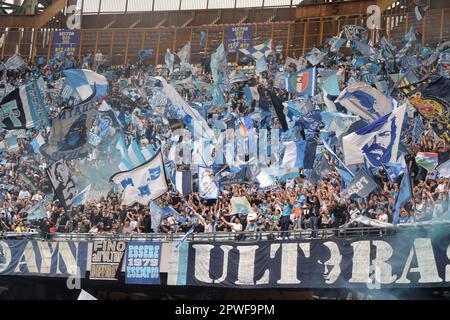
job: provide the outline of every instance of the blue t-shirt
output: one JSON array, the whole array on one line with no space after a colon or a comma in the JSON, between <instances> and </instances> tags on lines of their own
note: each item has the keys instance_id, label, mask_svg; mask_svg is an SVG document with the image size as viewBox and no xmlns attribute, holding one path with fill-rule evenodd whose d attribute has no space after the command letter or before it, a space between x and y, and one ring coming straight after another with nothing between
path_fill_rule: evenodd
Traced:
<instances>
[{"instance_id":1,"label":"blue t-shirt","mask_svg":"<svg viewBox=\"0 0 450 320\"><path fill-rule=\"evenodd\" d=\"M292 211L291 205L289 204L285 204L283 207L283 212L282 216L290 216Z\"/></svg>"}]
</instances>

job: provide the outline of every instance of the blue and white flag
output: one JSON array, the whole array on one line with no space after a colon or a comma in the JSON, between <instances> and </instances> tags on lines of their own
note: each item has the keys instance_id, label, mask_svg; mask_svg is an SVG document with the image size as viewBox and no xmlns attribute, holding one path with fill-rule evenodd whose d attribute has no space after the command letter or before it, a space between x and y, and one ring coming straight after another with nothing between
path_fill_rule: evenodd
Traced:
<instances>
[{"instance_id":1,"label":"blue and white flag","mask_svg":"<svg viewBox=\"0 0 450 320\"><path fill-rule=\"evenodd\" d=\"M186 196L192 193L192 175L190 170L185 170L181 171L176 171L175 178L175 183L176 189L181 195Z\"/></svg>"},{"instance_id":2,"label":"blue and white flag","mask_svg":"<svg viewBox=\"0 0 450 320\"><path fill-rule=\"evenodd\" d=\"M30 143L33 149L34 153L40 153L40 148L44 143L45 145L45 139L43 138L41 133L39 133Z\"/></svg>"},{"instance_id":3,"label":"blue and white flag","mask_svg":"<svg viewBox=\"0 0 450 320\"><path fill-rule=\"evenodd\" d=\"M40 201L42 202L38 203L30 208L27 212L28 214L26 220L29 221L35 221L43 219L47 217L46 208L45 210L45 205L44 201Z\"/></svg>"},{"instance_id":4,"label":"blue and white flag","mask_svg":"<svg viewBox=\"0 0 450 320\"><path fill-rule=\"evenodd\" d=\"M146 57L149 57L153 55L153 50L151 49L147 49L149 50L144 50L139 52L138 55L138 56L141 61L144 61Z\"/></svg>"},{"instance_id":5,"label":"blue and white flag","mask_svg":"<svg viewBox=\"0 0 450 320\"><path fill-rule=\"evenodd\" d=\"M195 226L193 225L186 233L181 240L176 246L176 249L179 249L180 246L187 241L188 237L193 233L194 233L194 230Z\"/></svg>"},{"instance_id":6,"label":"blue and white flag","mask_svg":"<svg viewBox=\"0 0 450 320\"><path fill-rule=\"evenodd\" d=\"M411 179L408 169L406 168L399 188L399 192L396 203L394 208L393 217L393 223L396 224L398 223L400 212L400 210L405 203L413 198Z\"/></svg>"},{"instance_id":7,"label":"blue and white flag","mask_svg":"<svg viewBox=\"0 0 450 320\"><path fill-rule=\"evenodd\" d=\"M96 94L94 90L90 98L82 103L70 108L64 108L59 114L57 118L53 119L51 130L48 142L40 148L41 153L46 157L55 160L64 159L68 160L82 158L86 157L90 153L89 136L94 120L93 116L96 106L96 102L95 98Z\"/></svg>"},{"instance_id":8,"label":"blue and white flag","mask_svg":"<svg viewBox=\"0 0 450 320\"><path fill-rule=\"evenodd\" d=\"M261 188L265 188L270 187L275 184L275 178L272 172L269 167L262 165L261 165L259 174L256 177L257 182L259 183L259 187Z\"/></svg>"},{"instance_id":9,"label":"blue and white flag","mask_svg":"<svg viewBox=\"0 0 450 320\"><path fill-rule=\"evenodd\" d=\"M142 98L142 96L139 90L135 88L126 88L122 90L122 94L123 94L133 101L134 102L135 102Z\"/></svg>"},{"instance_id":10,"label":"blue and white flag","mask_svg":"<svg viewBox=\"0 0 450 320\"><path fill-rule=\"evenodd\" d=\"M420 5L416 6L415 5L414 11L416 20L419 21L420 21L424 18L426 11L424 6Z\"/></svg>"},{"instance_id":11,"label":"blue and white flag","mask_svg":"<svg viewBox=\"0 0 450 320\"><path fill-rule=\"evenodd\" d=\"M398 163L390 163L383 165L383 166L390 182L395 182L398 176L399 177L403 172L404 174L404 169L402 165Z\"/></svg>"},{"instance_id":12,"label":"blue and white flag","mask_svg":"<svg viewBox=\"0 0 450 320\"><path fill-rule=\"evenodd\" d=\"M161 151L159 151L153 158L141 165L131 170L116 173L109 179L116 184L119 193L123 193L123 203L128 206L130 206L135 203L139 203L143 205L148 205L150 201L158 198L164 194L169 190L165 173L163 159Z\"/></svg>"},{"instance_id":13,"label":"blue and white flag","mask_svg":"<svg viewBox=\"0 0 450 320\"><path fill-rule=\"evenodd\" d=\"M270 39L271 40L266 40L263 44L257 45L253 47L250 47L246 49L239 49L239 51L246 55L252 56L251 57L256 61L260 60L260 59L267 56L272 50L272 40Z\"/></svg>"},{"instance_id":14,"label":"blue and white flag","mask_svg":"<svg viewBox=\"0 0 450 320\"><path fill-rule=\"evenodd\" d=\"M267 65L267 62L265 58L266 57L262 57L262 58L256 61L256 68L255 70L257 74L259 74L263 72L268 71L269 69Z\"/></svg>"},{"instance_id":15,"label":"blue and white flag","mask_svg":"<svg viewBox=\"0 0 450 320\"><path fill-rule=\"evenodd\" d=\"M177 54L177 55L180 59L180 64L183 65L189 64L189 59L190 57L191 45L189 41Z\"/></svg>"},{"instance_id":16,"label":"blue and white flag","mask_svg":"<svg viewBox=\"0 0 450 320\"><path fill-rule=\"evenodd\" d=\"M151 223L151 227L154 233L158 233L159 232L159 228L162 218L163 214L162 210L159 206L154 203L154 201L150 201L150 209Z\"/></svg>"},{"instance_id":17,"label":"blue and white flag","mask_svg":"<svg viewBox=\"0 0 450 320\"><path fill-rule=\"evenodd\" d=\"M94 91L96 92L96 101L106 96L108 89L108 83L107 79L103 76L90 70L83 69L79 70L74 69L72 70L65 70L64 73L66 76L65 85L70 85L77 93L81 101L87 100L91 96Z\"/></svg>"},{"instance_id":18,"label":"blue and white flag","mask_svg":"<svg viewBox=\"0 0 450 320\"><path fill-rule=\"evenodd\" d=\"M215 181L214 180L214 174L212 169L203 167L199 167L199 172L198 176L199 176L198 180L200 197L204 199L217 199L219 194L219 190L217 185Z\"/></svg>"},{"instance_id":19,"label":"blue and white flag","mask_svg":"<svg viewBox=\"0 0 450 320\"><path fill-rule=\"evenodd\" d=\"M49 124L49 117L44 102L44 96L39 87L37 82L33 81L33 82L15 89L4 97L0 102L0 127L8 130L26 128L33 128L41 126L47 127Z\"/></svg>"},{"instance_id":20,"label":"blue and white flag","mask_svg":"<svg viewBox=\"0 0 450 320\"><path fill-rule=\"evenodd\" d=\"M85 203L89 198L89 194L91 189L91 185L88 185L88 186L75 196L72 201L72 207L75 207L80 206L85 204Z\"/></svg>"},{"instance_id":21,"label":"blue and white flag","mask_svg":"<svg viewBox=\"0 0 450 320\"><path fill-rule=\"evenodd\" d=\"M371 46L367 44L360 41L355 40L354 42L356 45L357 49L363 56L367 57L370 61L377 62L378 60L379 53L378 50Z\"/></svg>"},{"instance_id":22,"label":"blue and white flag","mask_svg":"<svg viewBox=\"0 0 450 320\"><path fill-rule=\"evenodd\" d=\"M175 59L173 54L171 53L169 47L166 51L165 56L165 62L167 69L168 67L169 73L169 74L173 73L174 65L174 63Z\"/></svg>"},{"instance_id":23,"label":"blue and white flag","mask_svg":"<svg viewBox=\"0 0 450 320\"><path fill-rule=\"evenodd\" d=\"M371 121L375 120L391 112L393 108L393 104L389 98L376 89L369 85L364 83L359 83L348 86L346 89L345 88L334 103L339 103L352 113L359 116L363 119Z\"/></svg>"},{"instance_id":24,"label":"blue and white flag","mask_svg":"<svg viewBox=\"0 0 450 320\"><path fill-rule=\"evenodd\" d=\"M307 61L311 63L311 65L315 66L321 62L324 58L327 55L317 48L314 48L310 51L312 52L307 53L306 56Z\"/></svg>"},{"instance_id":25,"label":"blue and white flag","mask_svg":"<svg viewBox=\"0 0 450 320\"><path fill-rule=\"evenodd\" d=\"M311 111L305 115L299 115L296 124L299 124L302 128L314 131L316 131L320 130L321 126L323 125L321 117L321 111L319 110L313 110Z\"/></svg>"},{"instance_id":26,"label":"blue and white flag","mask_svg":"<svg viewBox=\"0 0 450 320\"><path fill-rule=\"evenodd\" d=\"M340 113L336 112L321 112L321 118L324 125L324 130L328 132L334 132L338 138L344 133L346 133L352 124L360 120L360 116L353 116Z\"/></svg>"},{"instance_id":27,"label":"blue and white flag","mask_svg":"<svg viewBox=\"0 0 450 320\"><path fill-rule=\"evenodd\" d=\"M343 137L343 149L345 164L349 165L358 164L363 164L366 158L372 166L379 167L387 163L394 163L397 161L398 149L403 121L406 110L406 103L392 112L380 118L363 128Z\"/></svg>"},{"instance_id":28,"label":"blue and white flag","mask_svg":"<svg viewBox=\"0 0 450 320\"><path fill-rule=\"evenodd\" d=\"M338 52L340 49L347 41L346 39L335 37L334 37L330 40L329 44L331 45L330 51L334 53Z\"/></svg>"},{"instance_id":29,"label":"blue and white flag","mask_svg":"<svg viewBox=\"0 0 450 320\"><path fill-rule=\"evenodd\" d=\"M299 141L295 142L293 141L289 141L284 143L285 147L285 151L282 164L282 168L296 168L313 169L314 162L316 153L317 143L313 141Z\"/></svg>"},{"instance_id":30,"label":"blue and white flag","mask_svg":"<svg viewBox=\"0 0 450 320\"><path fill-rule=\"evenodd\" d=\"M447 160L447 161L443 163L436 167L436 170L439 174L440 178L450 178L450 160Z\"/></svg>"},{"instance_id":31,"label":"blue and white flag","mask_svg":"<svg viewBox=\"0 0 450 320\"><path fill-rule=\"evenodd\" d=\"M17 137L15 136L10 136L6 138L5 139L7 146L7 151L10 152L15 152L19 150L20 149L18 143Z\"/></svg>"},{"instance_id":32,"label":"blue and white flag","mask_svg":"<svg viewBox=\"0 0 450 320\"><path fill-rule=\"evenodd\" d=\"M26 62L24 60L21 56L20 54L16 53L8 59L4 64L4 66L6 69L7 70L17 70L21 72L23 72L26 70L27 66Z\"/></svg>"},{"instance_id":33,"label":"blue and white flag","mask_svg":"<svg viewBox=\"0 0 450 320\"><path fill-rule=\"evenodd\" d=\"M223 43L222 42L216 50L211 56L211 60L210 65L214 83L217 84L222 84L229 85L228 73L227 56Z\"/></svg>"},{"instance_id":34,"label":"blue and white flag","mask_svg":"<svg viewBox=\"0 0 450 320\"><path fill-rule=\"evenodd\" d=\"M137 141L133 139L130 144L128 148L128 156L134 167L136 167L146 162L146 160Z\"/></svg>"},{"instance_id":35,"label":"blue and white flag","mask_svg":"<svg viewBox=\"0 0 450 320\"><path fill-rule=\"evenodd\" d=\"M183 115L183 120L187 126L191 126L192 130L197 137L201 138L202 137L214 141L215 139L214 132L209 126L205 119L201 116L199 112L190 106L180 95L175 89L174 87L167 83L165 79L161 77L155 77L162 82L165 93L170 100L174 106L176 106Z\"/></svg>"}]
</instances>

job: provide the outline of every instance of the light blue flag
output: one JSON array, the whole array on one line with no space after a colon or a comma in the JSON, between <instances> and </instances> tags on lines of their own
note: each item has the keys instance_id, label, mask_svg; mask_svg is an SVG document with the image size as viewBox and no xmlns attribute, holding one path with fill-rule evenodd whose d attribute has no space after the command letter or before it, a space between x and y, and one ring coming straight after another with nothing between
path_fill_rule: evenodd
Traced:
<instances>
[{"instance_id":1,"label":"light blue flag","mask_svg":"<svg viewBox=\"0 0 450 320\"><path fill-rule=\"evenodd\" d=\"M211 61L210 65L213 78L215 84L224 84L229 87L229 82L227 70L227 61L225 49L222 42L216 50L211 56Z\"/></svg>"},{"instance_id":2,"label":"light blue flag","mask_svg":"<svg viewBox=\"0 0 450 320\"><path fill-rule=\"evenodd\" d=\"M282 164L283 168L296 168L313 169L314 162L316 153L317 143L312 141L289 141L284 143L285 147L285 152Z\"/></svg>"},{"instance_id":3,"label":"light blue flag","mask_svg":"<svg viewBox=\"0 0 450 320\"><path fill-rule=\"evenodd\" d=\"M107 95L108 87L108 81L104 76L94 72L90 70L80 69L82 70L71 69L73 70L65 70L64 73L66 77L64 84L72 87L76 92L81 101L86 101L93 93L96 89L96 99L98 100Z\"/></svg>"},{"instance_id":4,"label":"light blue flag","mask_svg":"<svg viewBox=\"0 0 450 320\"><path fill-rule=\"evenodd\" d=\"M347 170L338 166L335 167L338 173L342 178L346 186L350 185L350 184L353 179L353 174L351 173Z\"/></svg>"},{"instance_id":5,"label":"light blue flag","mask_svg":"<svg viewBox=\"0 0 450 320\"><path fill-rule=\"evenodd\" d=\"M330 49L331 52L338 52L343 45L347 42L347 40L342 38L333 37L330 41L331 48Z\"/></svg>"},{"instance_id":6,"label":"light blue flag","mask_svg":"<svg viewBox=\"0 0 450 320\"><path fill-rule=\"evenodd\" d=\"M129 158L135 167L140 165L146 162L146 160L143 154L139 145L136 140L133 139L129 147L128 148L128 154Z\"/></svg>"},{"instance_id":7,"label":"light blue flag","mask_svg":"<svg viewBox=\"0 0 450 320\"><path fill-rule=\"evenodd\" d=\"M393 221L394 224L397 224L399 219L400 210L405 203L413 198L412 190L411 179L408 169L406 168L399 188L399 192L396 203L394 208Z\"/></svg>"},{"instance_id":8,"label":"light blue flag","mask_svg":"<svg viewBox=\"0 0 450 320\"><path fill-rule=\"evenodd\" d=\"M72 203L72 207L75 207L83 205L88 200L89 194L91 187L91 185L89 185L74 197Z\"/></svg>"},{"instance_id":9,"label":"light blue flag","mask_svg":"<svg viewBox=\"0 0 450 320\"><path fill-rule=\"evenodd\" d=\"M33 221L40 220L46 217L47 217L46 211L45 208L44 201L43 201L39 203L30 208L28 211L27 221Z\"/></svg>"},{"instance_id":10,"label":"light blue flag","mask_svg":"<svg viewBox=\"0 0 450 320\"><path fill-rule=\"evenodd\" d=\"M388 97L368 84L364 83L357 83L351 85L344 89L334 103L339 103L349 111L356 115L357 115L366 120L373 121L389 113L393 110L393 103Z\"/></svg>"},{"instance_id":11,"label":"light blue flag","mask_svg":"<svg viewBox=\"0 0 450 320\"><path fill-rule=\"evenodd\" d=\"M45 141L41 134L39 133L30 143L33 149L34 153L39 153L39 150L42 145L45 144Z\"/></svg>"},{"instance_id":12,"label":"light blue flag","mask_svg":"<svg viewBox=\"0 0 450 320\"><path fill-rule=\"evenodd\" d=\"M194 233L194 227L195 229L194 225L193 225L184 236L180 242L176 245L176 249L179 249L180 246L187 241L188 237L193 233Z\"/></svg>"},{"instance_id":13,"label":"light blue flag","mask_svg":"<svg viewBox=\"0 0 450 320\"><path fill-rule=\"evenodd\" d=\"M161 222L163 214L162 209L152 201L150 203L151 227L152 228L154 233L158 233L159 229L159 226Z\"/></svg>"},{"instance_id":14,"label":"light blue flag","mask_svg":"<svg viewBox=\"0 0 450 320\"><path fill-rule=\"evenodd\" d=\"M436 169L439 174L440 177L443 178L450 178L450 160L447 160L447 161L439 165Z\"/></svg>"},{"instance_id":15,"label":"light blue flag","mask_svg":"<svg viewBox=\"0 0 450 320\"><path fill-rule=\"evenodd\" d=\"M336 74L332 76L331 76L324 80L322 86L323 88L329 95L334 96L339 96L340 92L339 82L339 78Z\"/></svg>"},{"instance_id":16,"label":"light blue flag","mask_svg":"<svg viewBox=\"0 0 450 320\"><path fill-rule=\"evenodd\" d=\"M147 49L149 50L144 50L139 52L138 55L139 59L142 61L146 60L145 59L145 57L149 57L153 55L153 50L151 49Z\"/></svg>"},{"instance_id":17,"label":"light blue flag","mask_svg":"<svg viewBox=\"0 0 450 320\"><path fill-rule=\"evenodd\" d=\"M367 44L360 41L354 40L354 44L355 43L358 50L359 51L366 57L371 61L376 62L378 61L378 57L379 53L377 49L374 48Z\"/></svg>"},{"instance_id":18,"label":"light blue flag","mask_svg":"<svg viewBox=\"0 0 450 320\"><path fill-rule=\"evenodd\" d=\"M265 57L263 57L256 61L256 73L258 74L269 70L267 65L267 61L266 61Z\"/></svg>"}]
</instances>

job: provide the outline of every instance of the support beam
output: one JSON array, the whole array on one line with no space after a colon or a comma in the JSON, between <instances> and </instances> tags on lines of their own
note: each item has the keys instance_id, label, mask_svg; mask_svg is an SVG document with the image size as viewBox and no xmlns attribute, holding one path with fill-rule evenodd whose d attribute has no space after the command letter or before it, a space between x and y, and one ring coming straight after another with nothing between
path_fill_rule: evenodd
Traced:
<instances>
[{"instance_id":1,"label":"support beam","mask_svg":"<svg viewBox=\"0 0 450 320\"><path fill-rule=\"evenodd\" d=\"M163 24L168 20L166 18L164 19L157 24L154 28L161 28L159 27L163 26Z\"/></svg>"},{"instance_id":2,"label":"support beam","mask_svg":"<svg viewBox=\"0 0 450 320\"><path fill-rule=\"evenodd\" d=\"M383 13L392 3L398 0L355 0L357 1L336 2L316 4L299 5L296 10L296 19L298 20L310 18L329 17L343 16L354 15L363 15L367 14L367 10L368 6L373 5L378 5Z\"/></svg>"}]
</instances>

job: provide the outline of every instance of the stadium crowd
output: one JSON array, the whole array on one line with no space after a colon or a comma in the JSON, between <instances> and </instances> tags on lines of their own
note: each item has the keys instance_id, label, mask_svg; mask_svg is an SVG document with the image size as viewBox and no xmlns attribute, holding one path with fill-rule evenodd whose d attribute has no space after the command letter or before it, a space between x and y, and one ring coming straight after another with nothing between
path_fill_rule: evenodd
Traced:
<instances>
[{"instance_id":1,"label":"stadium crowd","mask_svg":"<svg viewBox=\"0 0 450 320\"><path fill-rule=\"evenodd\" d=\"M73 177L79 187L91 184L90 198L66 211L53 194L45 169L51 163L33 147L37 137L48 139L49 127L10 131L0 129L0 142L11 141L11 131L17 138L17 145L14 149L7 143L0 147L0 232L24 232L36 230L46 233L102 233L125 234L158 232L167 233L203 232L278 231L305 229L337 228L360 217L365 217L384 223L393 223L395 206L401 188L402 174L390 178L385 167L366 168L379 187L365 198L340 196L347 183L338 162L324 148L320 156L322 163L319 177L314 180L309 169L297 169L293 178L279 179L271 186L262 188L254 174L233 183L221 183L218 199L203 199L198 190L198 176L193 169L193 186L191 192L184 195L177 191L172 180L171 190L153 202L159 208L165 208L160 223L155 223L154 206L137 204L127 207L109 182L109 176L118 171L117 164L121 159L115 145L122 134L127 145L132 139L150 150L162 149L165 160L170 158L173 128L163 107L167 102L161 90L161 83L153 76L161 76L174 86L186 101L204 111L204 115L211 127L221 123L242 129L239 119L251 116L252 122L251 128L256 134L261 129L281 129L283 125L273 105L273 93L282 101L299 101L300 97L283 89L275 88L276 74L285 72L292 73L313 66L306 56L289 60L274 46L272 52L267 55L267 71L256 72L257 67L251 57L245 56L236 64L228 64L231 80L235 74L244 78L233 82L228 90L217 94L211 88L214 81L210 65L212 57L205 55L199 64L185 66L175 63L172 73L164 66L151 66L143 59L114 67L101 52L86 54L80 62L74 56L53 57L50 61L40 58L34 63L29 62L26 71L1 70L3 97L15 88L42 77L45 82L45 105L50 116L55 117L64 107L69 108L75 103L61 94L61 81L63 70L80 68L94 70L108 79L108 94L97 102L99 109L107 106L115 112L121 127L110 130L99 144L94 143L89 158L70 161ZM415 161L419 152L437 153L439 166L450 159L450 144L434 132L432 123L420 115L413 105L409 105L399 149L404 155L403 172L412 178L412 198L401 205L398 224L450 220L450 179L435 170L428 170ZM378 88L377 84L384 81L392 97L401 105L407 102L407 97L394 88L400 86L388 75L394 73L404 75L413 67L407 66L404 58L412 56L420 64L414 68L420 79L442 77L450 81L450 55L440 43L434 48L420 45L421 41L415 41L403 59L378 60L378 76L370 78L369 63L357 64L354 59L365 55L352 48L344 47L336 51L332 50L333 41L318 48L323 54L320 62L315 65L318 70L317 95L311 98L313 107L321 112L330 111L326 100L334 101L336 97L324 96L322 88L324 77L333 74L338 74L340 92L356 80ZM285 108L291 121L289 132L299 140L310 139L321 145L321 138L328 127L323 124L316 128L295 124L295 116L289 115L290 108ZM248 215L233 211L231 201L232 197L246 197L252 209ZM45 200L45 216L33 221L29 216L29 210ZM248 102L244 87L257 87L259 98ZM331 144L338 157L342 158L343 152L337 136ZM217 176L237 169L229 164L214 170ZM131 98L122 91L132 87L137 96ZM97 116L93 132L97 134L102 130ZM336 102L337 112L344 114L350 113ZM440 53L434 60L429 58L436 52ZM177 169L190 167L179 163ZM418 120L422 125L422 130L418 132Z\"/></svg>"}]
</instances>

